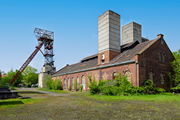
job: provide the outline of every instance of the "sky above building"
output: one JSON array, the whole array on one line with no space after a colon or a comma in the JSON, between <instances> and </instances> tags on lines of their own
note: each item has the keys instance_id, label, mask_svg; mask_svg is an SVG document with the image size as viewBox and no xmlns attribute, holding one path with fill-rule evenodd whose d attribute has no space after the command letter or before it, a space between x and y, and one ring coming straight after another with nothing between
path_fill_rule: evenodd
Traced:
<instances>
[{"instance_id":1,"label":"sky above building","mask_svg":"<svg viewBox=\"0 0 180 120\"><path fill-rule=\"evenodd\" d=\"M98 52L97 46L98 48L97 24L98 16L105 12L107 10L111 10L121 15L121 26L133 21L134 21L142 25L142 33L143 37L150 39L155 39L157 34L161 33L165 35L164 38L169 47L171 51L177 51L180 47L180 42L179 38L180 34L180 0L0 0L0 50L1 54L0 65L0 70L7 72L11 69L18 69L35 49L35 47L38 43L33 32L36 27L46 29L55 32L54 51L54 55L55 65L57 70L66 65L67 64L72 64L79 61L83 58L90 55L95 54ZM30 65L36 68L40 71L44 61L43 55L39 52L32 61Z\"/></svg>"}]
</instances>

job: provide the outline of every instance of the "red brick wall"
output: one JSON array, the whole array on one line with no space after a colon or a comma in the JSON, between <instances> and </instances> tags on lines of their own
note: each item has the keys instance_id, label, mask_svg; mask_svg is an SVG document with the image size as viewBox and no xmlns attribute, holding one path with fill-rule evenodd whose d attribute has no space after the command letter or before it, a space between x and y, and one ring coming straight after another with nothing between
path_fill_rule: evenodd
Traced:
<instances>
[{"instance_id":1,"label":"red brick wall","mask_svg":"<svg viewBox=\"0 0 180 120\"><path fill-rule=\"evenodd\" d=\"M112 80L113 78L113 73L119 73L124 74L127 70L131 72L130 77L131 77L131 81L134 86L138 86L138 84L136 76L137 75L136 70L136 64L126 64L128 65L124 65L112 67L109 68L99 69L91 71L84 72L71 74L59 76L60 77L55 77L52 79L62 79L62 84L64 84L64 79L69 79L70 77L70 79L79 77L80 79L80 83L82 83L82 76L85 76L86 80L86 90L90 89L88 87L89 81L88 76L91 76L93 80L99 81L100 80L104 79L108 80ZM71 84L72 86L72 81Z\"/></svg>"},{"instance_id":2,"label":"red brick wall","mask_svg":"<svg viewBox=\"0 0 180 120\"><path fill-rule=\"evenodd\" d=\"M138 56L139 66L139 79L140 85L143 85L144 81L149 79L151 75L150 76L151 72L153 76L153 82L155 83L156 87L160 87L162 88L169 89L170 85L170 82L168 78L168 74L171 70L170 62L174 59L173 58L172 54L166 44L164 40L158 40L150 47L140 55ZM161 53L165 54L165 61L163 62L159 60L160 54ZM164 82L164 84L161 83L162 79L160 74L163 74Z\"/></svg>"},{"instance_id":3,"label":"red brick wall","mask_svg":"<svg viewBox=\"0 0 180 120\"><path fill-rule=\"evenodd\" d=\"M102 64L102 56L104 53L105 57L104 63L108 63L115 57L120 54L120 52L109 50L102 52L98 54L98 63L99 65Z\"/></svg>"}]
</instances>

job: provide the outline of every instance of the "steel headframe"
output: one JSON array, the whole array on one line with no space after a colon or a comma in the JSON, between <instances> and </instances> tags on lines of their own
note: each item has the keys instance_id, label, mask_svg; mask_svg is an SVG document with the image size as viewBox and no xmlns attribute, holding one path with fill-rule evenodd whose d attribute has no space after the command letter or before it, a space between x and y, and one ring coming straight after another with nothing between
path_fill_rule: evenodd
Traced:
<instances>
[{"instance_id":1,"label":"steel headframe","mask_svg":"<svg viewBox=\"0 0 180 120\"><path fill-rule=\"evenodd\" d=\"M45 67L49 67L50 69L47 71L45 71L51 74L55 71L54 63L53 58L54 54L53 53L53 46L54 36L54 32L53 32L46 30L38 28L35 28L34 32L37 39L40 43L43 42L44 46L44 52L42 52L45 59L44 67L45 65Z\"/></svg>"},{"instance_id":2,"label":"steel headframe","mask_svg":"<svg viewBox=\"0 0 180 120\"><path fill-rule=\"evenodd\" d=\"M41 39L39 38L44 37L42 38L46 37L47 39L51 39L54 40L54 32L42 29L38 28L35 28L34 32L37 39Z\"/></svg>"}]
</instances>

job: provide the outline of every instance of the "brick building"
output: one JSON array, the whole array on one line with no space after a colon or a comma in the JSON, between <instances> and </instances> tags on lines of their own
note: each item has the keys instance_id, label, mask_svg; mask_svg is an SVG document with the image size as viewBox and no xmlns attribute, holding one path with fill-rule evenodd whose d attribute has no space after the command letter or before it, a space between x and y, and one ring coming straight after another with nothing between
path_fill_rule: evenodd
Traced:
<instances>
[{"instance_id":1,"label":"brick building","mask_svg":"<svg viewBox=\"0 0 180 120\"><path fill-rule=\"evenodd\" d=\"M168 78L168 74L171 70L170 63L173 59L173 56L171 52L163 38L163 34L158 34L154 40L150 40L143 38L141 32L142 32L140 24L132 22L122 27L122 32L120 32L121 28L120 27L120 15L110 10L108 10L98 18L98 53L94 55L86 57L79 62L71 65L67 65L58 71L53 75L53 79L62 79L63 88L71 90L75 89L75 85L78 89L81 84L84 90L88 90L88 86L89 82L88 76L91 76L94 80L98 81L103 79L110 80L114 78L117 73L120 73L127 76L129 81L135 86L142 86L145 80L150 79L154 81L156 87L159 87L168 89L170 84ZM120 33L122 33L122 39L120 39Z\"/></svg>"}]
</instances>

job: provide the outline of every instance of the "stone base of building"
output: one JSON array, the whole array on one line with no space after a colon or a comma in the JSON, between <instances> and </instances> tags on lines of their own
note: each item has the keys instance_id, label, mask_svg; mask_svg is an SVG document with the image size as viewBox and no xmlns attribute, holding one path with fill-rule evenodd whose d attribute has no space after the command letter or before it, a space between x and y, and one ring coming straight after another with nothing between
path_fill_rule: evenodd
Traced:
<instances>
[{"instance_id":1,"label":"stone base of building","mask_svg":"<svg viewBox=\"0 0 180 120\"><path fill-rule=\"evenodd\" d=\"M44 88L46 86L45 83L45 77L49 74L42 72L40 74L39 72L38 81L38 87L40 88Z\"/></svg>"}]
</instances>

